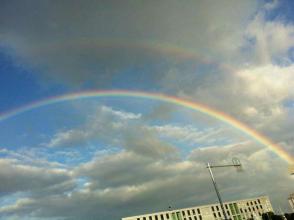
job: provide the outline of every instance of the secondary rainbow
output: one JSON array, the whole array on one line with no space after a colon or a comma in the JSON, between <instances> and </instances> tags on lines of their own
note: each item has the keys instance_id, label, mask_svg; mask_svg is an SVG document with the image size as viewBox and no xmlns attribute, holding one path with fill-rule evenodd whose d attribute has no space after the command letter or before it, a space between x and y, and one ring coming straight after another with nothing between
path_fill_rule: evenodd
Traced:
<instances>
[{"instance_id":1,"label":"secondary rainbow","mask_svg":"<svg viewBox=\"0 0 294 220\"><path fill-rule=\"evenodd\" d=\"M274 152L279 156L290 164L294 164L294 157L287 152L278 145L274 143L266 137L248 126L229 115L225 113L211 108L205 105L188 100L173 96L157 93L150 93L138 91L118 90L96 90L94 91L86 91L75 93L71 93L59 96L56 96L32 103L5 113L0 114L0 122L28 111L41 107L63 102L68 101L98 97L131 97L148 99L157 100L177 105L203 113L226 123L246 134L250 136L258 142L264 145Z\"/></svg>"}]
</instances>

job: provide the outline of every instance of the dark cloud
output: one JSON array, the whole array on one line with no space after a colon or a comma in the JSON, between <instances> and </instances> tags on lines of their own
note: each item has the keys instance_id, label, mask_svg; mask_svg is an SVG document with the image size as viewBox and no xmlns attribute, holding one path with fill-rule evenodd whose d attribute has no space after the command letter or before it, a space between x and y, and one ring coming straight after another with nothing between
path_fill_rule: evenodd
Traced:
<instances>
[{"instance_id":1,"label":"dark cloud","mask_svg":"<svg viewBox=\"0 0 294 220\"><path fill-rule=\"evenodd\" d=\"M206 55L222 50L236 50L227 46L241 44L234 39L235 44L227 43L239 36L238 27L251 16L256 5L255 1L233 1L236 8L242 9L236 15L236 9L231 7L224 7L230 2L188 1L184 5L176 1L162 1L158 2L146 1L126 1L122 3L118 1L74 1L60 1L52 3L51 1L29 1L23 2L5 1L2 5L0 13L1 26L0 31L1 45L9 50L13 56L17 57L19 62L27 64L50 79L65 82L73 82L78 84L89 83L96 85L105 86L119 78L122 73L131 69L135 72L132 76L133 81L139 83L146 83L146 78L152 81L156 75L168 70L162 67L165 59L168 54L162 53L162 48L169 44L191 49L196 53L207 51ZM231 19L232 15L236 19Z\"/></svg>"}]
</instances>

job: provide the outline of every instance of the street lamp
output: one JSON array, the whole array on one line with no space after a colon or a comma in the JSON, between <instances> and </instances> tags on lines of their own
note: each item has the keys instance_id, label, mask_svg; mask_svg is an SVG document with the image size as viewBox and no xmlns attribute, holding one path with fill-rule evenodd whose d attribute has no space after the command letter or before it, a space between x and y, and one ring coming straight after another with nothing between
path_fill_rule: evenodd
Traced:
<instances>
[{"instance_id":1,"label":"street lamp","mask_svg":"<svg viewBox=\"0 0 294 220\"><path fill-rule=\"evenodd\" d=\"M229 219L228 218L226 213L224 207L219 191L214 177L212 172L212 168L218 168L229 167L233 167L237 168L237 171L241 171L242 170L242 166L239 160L240 159L234 158L232 160L232 164L218 165L210 165L210 163L207 163L207 167L205 168L208 168L216 193L221 207L225 220Z\"/></svg>"},{"instance_id":2,"label":"street lamp","mask_svg":"<svg viewBox=\"0 0 294 220\"><path fill-rule=\"evenodd\" d=\"M294 175L294 164L293 163L289 165L289 171L290 175Z\"/></svg>"}]
</instances>

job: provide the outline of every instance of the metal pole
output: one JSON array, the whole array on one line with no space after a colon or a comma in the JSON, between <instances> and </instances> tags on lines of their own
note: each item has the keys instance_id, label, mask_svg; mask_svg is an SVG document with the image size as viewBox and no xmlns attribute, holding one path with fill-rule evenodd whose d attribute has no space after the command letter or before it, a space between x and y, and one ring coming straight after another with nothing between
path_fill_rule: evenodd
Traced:
<instances>
[{"instance_id":1,"label":"metal pole","mask_svg":"<svg viewBox=\"0 0 294 220\"><path fill-rule=\"evenodd\" d=\"M218 190L217 185L212 172L211 167L209 163L207 163L207 167L209 170L213 184L218 198L219 202L221 206L221 207L225 220L228 220L227 215L225 211L224 207L220 194Z\"/></svg>"}]
</instances>

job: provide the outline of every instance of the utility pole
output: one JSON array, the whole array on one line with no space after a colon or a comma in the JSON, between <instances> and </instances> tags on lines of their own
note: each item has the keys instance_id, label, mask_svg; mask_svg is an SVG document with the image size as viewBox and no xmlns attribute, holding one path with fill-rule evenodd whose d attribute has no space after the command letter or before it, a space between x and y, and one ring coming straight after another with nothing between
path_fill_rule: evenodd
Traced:
<instances>
[{"instance_id":1,"label":"utility pole","mask_svg":"<svg viewBox=\"0 0 294 220\"><path fill-rule=\"evenodd\" d=\"M217 186L215 179L213 175L212 168L220 168L229 167L233 167L237 168L237 171L241 171L242 170L242 166L239 160L240 159L234 158L232 160L232 164L218 165L212 165L209 163L207 163L207 167L205 168L208 168L214 187L215 190L221 207L225 220L228 220L227 213L226 214L222 199Z\"/></svg>"}]
</instances>

